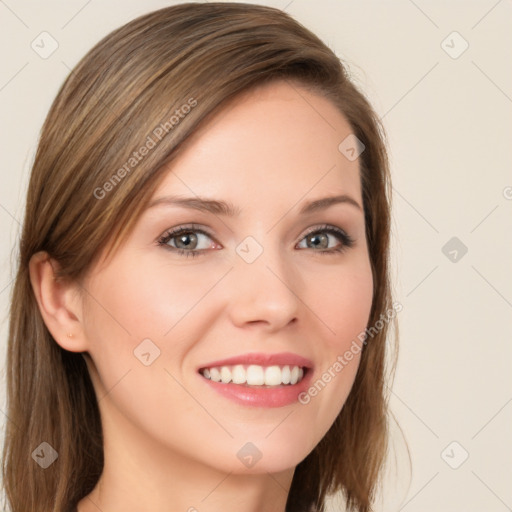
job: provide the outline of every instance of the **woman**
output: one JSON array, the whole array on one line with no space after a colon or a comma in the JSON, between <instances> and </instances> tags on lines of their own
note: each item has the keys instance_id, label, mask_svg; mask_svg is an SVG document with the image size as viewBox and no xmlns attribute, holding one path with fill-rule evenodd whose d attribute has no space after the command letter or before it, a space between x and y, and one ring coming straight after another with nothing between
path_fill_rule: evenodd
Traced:
<instances>
[{"instance_id":1,"label":"woman","mask_svg":"<svg viewBox=\"0 0 512 512\"><path fill-rule=\"evenodd\" d=\"M370 511L386 448L385 354L388 325L393 316L388 270L390 180L382 129L370 104L350 81L342 64L324 43L285 13L269 7L230 3L193 3L169 7L138 18L108 35L83 58L62 86L44 124L30 180L11 311L8 356L8 417L4 451L4 484L10 507L16 512L169 510L322 511L328 494L342 490L349 511Z\"/></svg>"}]
</instances>

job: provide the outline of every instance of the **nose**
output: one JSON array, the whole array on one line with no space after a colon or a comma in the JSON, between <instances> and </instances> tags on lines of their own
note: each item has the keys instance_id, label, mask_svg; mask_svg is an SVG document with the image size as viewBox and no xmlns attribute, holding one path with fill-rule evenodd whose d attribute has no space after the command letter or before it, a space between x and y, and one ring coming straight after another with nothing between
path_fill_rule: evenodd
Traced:
<instances>
[{"instance_id":1,"label":"nose","mask_svg":"<svg viewBox=\"0 0 512 512\"><path fill-rule=\"evenodd\" d=\"M266 248L261 255L251 262L242 256L235 258L235 264L233 269L230 273L230 289L228 309L233 324L239 327L261 324L268 332L275 331L297 322L301 306L300 293L301 281L291 265L285 261L284 256L277 251Z\"/></svg>"}]
</instances>

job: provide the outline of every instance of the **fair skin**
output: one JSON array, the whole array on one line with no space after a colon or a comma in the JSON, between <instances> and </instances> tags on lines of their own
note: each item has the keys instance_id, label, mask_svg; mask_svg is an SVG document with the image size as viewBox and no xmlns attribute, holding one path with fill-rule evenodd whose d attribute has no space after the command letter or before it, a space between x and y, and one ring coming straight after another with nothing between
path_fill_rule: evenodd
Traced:
<instances>
[{"instance_id":1,"label":"fair skin","mask_svg":"<svg viewBox=\"0 0 512 512\"><path fill-rule=\"evenodd\" d=\"M236 403L214 391L196 369L209 362L251 352L291 352L312 360L314 383L368 324L372 298L372 276L367 247L358 160L350 161L337 149L341 141L352 132L346 120L329 101L298 86L279 81L252 90L231 103L190 139L185 150L172 164L152 199L170 195L197 196L227 201L242 211L235 217L162 204L145 210L124 244L109 260L100 259L80 285L54 283L51 263L37 254L30 264L31 279L43 318L55 340L65 349L84 353L99 402L104 434L105 467L97 487L78 505L78 512L196 511L201 512L262 511L283 512L295 467L313 450L337 417L354 382L359 355L306 405L297 402L279 407L258 407ZM161 247L155 242L169 229L194 223L210 234L196 234L198 257L177 254L179 236ZM344 194L360 206L344 202L301 216L299 211L307 201ZM146 367L133 353L137 346L147 337L160 349L160 356ZM264 251L250 264L236 252L236 248L250 235ZM241 463L236 453L250 441L263 455L251 468ZM320 253L344 245L343 240L321 227L326 224L341 229L355 241L342 252ZM318 227L316 238L306 234ZM312 237L320 246L306 244Z\"/></svg>"}]
</instances>

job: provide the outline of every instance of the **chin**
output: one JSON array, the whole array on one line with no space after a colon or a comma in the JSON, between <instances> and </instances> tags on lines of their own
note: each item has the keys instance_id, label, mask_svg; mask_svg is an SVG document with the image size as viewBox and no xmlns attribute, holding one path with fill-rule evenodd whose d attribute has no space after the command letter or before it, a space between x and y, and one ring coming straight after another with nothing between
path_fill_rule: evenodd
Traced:
<instances>
[{"instance_id":1,"label":"chin","mask_svg":"<svg viewBox=\"0 0 512 512\"><path fill-rule=\"evenodd\" d=\"M277 473L294 469L311 452L304 449L305 443L299 440L295 443L276 438L276 440L246 441L242 443L236 443L236 447L230 450L230 455L234 452L234 456L219 455L219 456L225 463L219 468L226 472L230 472L234 474L258 474Z\"/></svg>"}]
</instances>

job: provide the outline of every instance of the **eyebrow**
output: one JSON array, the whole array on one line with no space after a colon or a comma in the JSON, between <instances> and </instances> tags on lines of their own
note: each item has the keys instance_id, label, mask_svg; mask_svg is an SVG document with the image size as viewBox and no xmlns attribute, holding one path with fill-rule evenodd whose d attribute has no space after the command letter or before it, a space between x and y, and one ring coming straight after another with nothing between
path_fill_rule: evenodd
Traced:
<instances>
[{"instance_id":1,"label":"eyebrow","mask_svg":"<svg viewBox=\"0 0 512 512\"><path fill-rule=\"evenodd\" d=\"M230 202L199 197L168 196L164 196L151 201L148 206L148 209L158 206L178 206L230 217L240 216L241 210ZM336 204L347 204L353 206L363 212L363 210L359 203L349 195L343 194L341 195L326 197L306 202L302 207L299 213L301 215L306 215L321 210L326 209Z\"/></svg>"}]
</instances>

